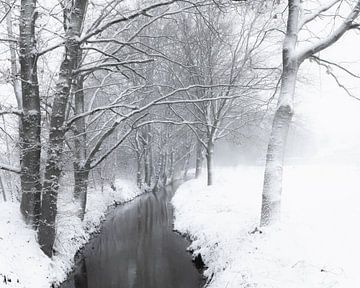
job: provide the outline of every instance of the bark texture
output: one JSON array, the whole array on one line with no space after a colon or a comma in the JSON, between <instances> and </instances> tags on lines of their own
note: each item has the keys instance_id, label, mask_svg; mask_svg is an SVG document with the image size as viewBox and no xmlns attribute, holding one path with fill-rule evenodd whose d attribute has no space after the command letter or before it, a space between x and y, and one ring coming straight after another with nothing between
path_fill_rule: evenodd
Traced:
<instances>
[{"instance_id":1,"label":"bark texture","mask_svg":"<svg viewBox=\"0 0 360 288\"><path fill-rule=\"evenodd\" d=\"M66 35L64 57L60 67L59 77L57 83L56 88L50 121L50 127L48 148L43 187L43 191L41 211L41 219L38 234L39 243L45 254L51 257L53 253L53 246L55 239L55 220L57 212L57 198L59 186L59 179L62 171L61 162L61 158L63 150L65 131L64 125L67 105L70 93L71 81L73 75L73 71L78 67L79 63L80 45L78 40L81 33L87 5L87 1L83 0L67 1L64 5L64 24Z\"/></svg>"},{"instance_id":2,"label":"bark texture","mask_svg":"<svg viewBox=\"0 0 360 288\"><path fill-rule=\"evenodd\" d=\"M34 51L36 51L35 33L36 9L36 0L21 0L20 23L20 39L19 43L20 49L20 69L21 81L23 113L20 120L19 131L20 138L19 149L20 147L21 185L22 195L20 209L27 223L32 225L37 229L40 215L41 187L40 166L41 144L40 138L41 126L40 99L37 72L37 56Z\"/></svg>"},{"instance_id":3,"label":"bark texture","mask_svg":"<svg viewBox=\"0 0 360 288\"><path fill-rule=\"evenodd\" d=\"M321 12L329 9L334 5L325 6L308 19L299 20L302 2L301 0L288 0L288 12L287 29L283 45L283 66L282 81L278 105L274 118L267 152L262 201L261 222L261 226L266 226L278 222L280 218L283 166L286 143L289 128L293 114L293 105L297 74L299 67L304 60L321 51L329 47L337 41L349 30L353 28L354 21L358 18L360 11L360 1L357 1L355 5L349 14L337 28L333 30L328 37L320 38L316 43L310 44L307 48L297 51L298 34L302 27L306 24L321 16Z\"/></svg>"},{"instance_id":4,"label":"bark texture","mask_svg":"<svg viewBox=\"0 0 360 288\"><path fill-rule=\"evenodd\" d=\"M295 51L298 32L298 21L300 9L300 0L289 1L289 11L287 27L287 31L284 42L283 49L283 69L281 86L277 109L273 121L272 128L267 151L263 191L262 195L261 226L266 226L278 222L280 218L283 167L285 150L289 127L293 116L293 105L296 81L299 65L298 60L295 55Z\"/></svg>"},{"instance_id":5,"label":"bark texture","mask_svg":"<svg viewBox=\"0 0 360 288\"><path fill-rule=\"evenodd\" d=\"M79 216L82 221L85 215L87 196L87 192L89 173L90 169L86 163L87 156L86 153L87 149L86 148L87 139L86 134L86 125L84 117L81 117L75 121L74 126L74 155L75 159L73 164L74 168L74 179L75 183L74 190L74 199L80 202L80 207ZM74 101L75 111L75 115L80 115L78 114L84 113L85 109L83 83L84 79L81 75L76 81L74 88L75 92L74 93L75 98ZM78 59L81 59L81 53L79 53Z\"/></svg>"}]
</instances>

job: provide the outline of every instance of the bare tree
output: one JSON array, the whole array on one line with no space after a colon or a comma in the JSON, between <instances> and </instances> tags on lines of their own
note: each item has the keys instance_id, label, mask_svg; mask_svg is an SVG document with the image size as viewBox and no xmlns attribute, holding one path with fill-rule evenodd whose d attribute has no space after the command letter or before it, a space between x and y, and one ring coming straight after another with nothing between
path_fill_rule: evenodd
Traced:
<instances>
[{"instance_id":1,"label":"bare tree","mask_svg":"<svg viewBox=\"0 0 360 288\"><path fill-rule=\"evenodd\" d=\"M255 72L255 67L262 65L261 58L257 55L266 36L269 17L261 19L259 11L263 6L251 7L246 6L239 8L243 14L248 13L248 19L236 24L236 32L232 30L232 20L225 20L224 14L229 15L237 15L236 10L220 10L215 6L208 6L201 10L201 14L197 14L186 17L182 15L181 28L182 36L180 48L186 61L183 74L188 75L187 80L180 77L175 78L181 86L188 82L199 86L198 88L188 92L183 96L190 102L180 109L187 111L187 115L179 111L179 107L172 106L172 111L181 119L185 119L190 116L196 124L188 126L197 137L199 144L197 150L196 165L197 177L201 166L202 148L206 154L208 186L213 184L214 149L215 141L235 133L248 123L250 113L255 115L266 102L256 91L270 89L275 86L270 79L274 79L272 69L262 74ZM214 101L201 101L207 98Z\"/></svg>"},{"instance_id":2,"label":"bare tree","mask_svg":"<svg viewBox=\"0 0 360 288\"><path fill-rule=\"evenodd\" d=\"M21 122L19 126L20 132L20 158L21 172L20 176L21 180L22 197L21 202L21 210L27 222L32 223L37 227L40 215L41 197L41 191L42 187L41 183L40 166L41 140L40 142L41 125L41 117L39 88L37 72L37 63L38 57L34 51L36 51L36 45L35 24L37 15L36 10L36 0L22 0L20 11L20 37L19 41L20 57L20 71L22 91L22 105Z\"/></svg>"},{"instance_id":3,"label":"bare tree","mask_svg":"<svg viewBox=\"0 0 360 288\"><path fill-rule=\"evenodd\" d=\"M354 22L358 17L360 10L360 1L356 1L348 16L335 15L334 19L337 26L330 34L325 37L318 39L310 45L304 48L299 46L299 34L306 26L319 19L326 12L330 10L335 6L344 4L343 1L337 0L331 1L315 10L307 13L303 12L303 2L299 0L288 0L288 15L286 33L283 43L282 57L283 61L282 81L278 103L273 122L267 152L262 199L261 222L261 226L266 226L274 223L278 221L280 217L282 182L284 155L289 127L294 113L294 99L296 83L299 68L304 61L310 57L329 47L337 41L349 30L357 26ZM338 8L335 13L340 13Z\"/></svg>"}]
</instances>

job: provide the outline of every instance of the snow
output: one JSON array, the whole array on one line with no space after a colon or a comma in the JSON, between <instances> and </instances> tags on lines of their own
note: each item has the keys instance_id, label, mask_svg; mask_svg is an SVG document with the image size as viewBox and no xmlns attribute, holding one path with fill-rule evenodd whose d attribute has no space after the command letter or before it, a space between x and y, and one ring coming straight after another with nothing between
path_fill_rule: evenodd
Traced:
<instances>
[{"instance_id":1,"label":"snow","mask_svg":"<svg viewBox=\"0 0 360 288\"><path fill-rule=\"evenodd\" d=\"M285 167L284 176L282 221L280 225L253 233L259 222L260 214L263 167L253 167L219 168L215 171L216 183L211 187L206 187L205 174L201 179L188 181L179 187L172 201L175 208L175 229L190 236L192 243L189 248L196 254L200 252L207 268L204 272L210 283L208 288L239 288L243 287L280 288L337 288L360 287L360 276L357 263L360 256L360 234L357 229L360 212L358 205L360 187L359 178L360 168L349 166L298 165Z\"/></svg>"},{"instance_id":2,"label":"snow","mask_svg":"<svg viewBox=\"0 0 360 288\"><path fill-rule=\"evenodd\" d=\"M91 234L99 229L101 221L104 219L108 207L115 203L122 203L131 200L142 192L130 181L117 179L115 182L116 191L107 186L104 187L104 191L89 189L87 207L83 224L76 215L77 207L72 198L71 190L59 194L57 225L57 236L55 244L56 255L51 260L41 251L36 241L36 232L23 222L18 203L4 202L0 202L0 287L48 288L50 287L52 283L58 284L64 280L74 264L73 259L77 251L90 240ZM12 282L5 283L4 278L8 279Z\"/></svg>"}]
</instances>

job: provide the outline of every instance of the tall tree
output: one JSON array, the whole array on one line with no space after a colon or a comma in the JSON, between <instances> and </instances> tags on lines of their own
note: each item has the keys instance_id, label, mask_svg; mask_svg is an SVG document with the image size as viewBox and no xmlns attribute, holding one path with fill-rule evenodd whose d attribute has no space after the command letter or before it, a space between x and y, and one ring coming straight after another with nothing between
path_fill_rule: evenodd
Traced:
<instances>
[{"instance_id":1,"label":"tall tree","mask_svg":"<svg viewBox=\"0 0 360 288\"><path fill-rule=\"evenodd\" d=\"M236 10L232 7L222 10L218 9L217 6L207 6L201 9L199 13L182 16L179 29L181 35L179 48L185 61L182 75L176 77L181 84L188 83L198 86L183 96L189 102L180 109L174 105L171 110L180 118L188 120L189 114L196 124L188 126L197 137L199 144L197 149L196 174L198 174L201 166L201 150L205 151L207 167L207 185L212 185L214 181L214 153L215 141L235 133L245 124L243 120L247 118L264 104L262 98L256 90L273 88L274 84L269 80L274 72L270 69L265 72L256 71L256 65L261 71L262 60L259 52L266 37L269 19L269 15L262 17L260 12L263 8L263 4L256 6L243 5ZM234 30L232 19L235 15L241 19Z\"/></svg>"},{"instance_id":2,"label":"tall tree","mask_svg":"<svg viewBox=\"0 0 360 288\"><path fill-rule=\"evenodd\" d=\"M299 48L299 34L305 26L318 19L327 11L331 9L336 5L342 5L344 1L336 0L332 1L307 14L303 14L303 1L299 0L288 0L288 15L286 33L283 43L282 58L283 63L282 79L279 98L273 122L267 151L262 198L261 221L260 226L266 226L278 222L280 218L282 183L284 156L289 127L294 113L294 99L297 76L301 64L307 59L332 45L337 41L349 30L355 27L353 22L359 17L360 7L360 1L356 1L348 16L343 18L340 25L327 36L318 40L305 48ZM337 9L337 14L341 9ZM339 17L334 17L335 21Z\"/></svg>"},{"instance_id":3,"label":"tall tree","mask_svg":"<svg viewBox=\"0 0 360 288\"><path fill-rule=\"evenodd\" d=\"M20 154L21 174L20 172L22 194L21 203L21 211L25 218L26 222L31 223L37 228L40 214L41 188L40 162L41 146L40 136L41 130L41 118L39 88L37 72L37 63L38 57L36 53L36 46L35 23L37 17L36 4L36 0L22 0L20 11L20 37L19 41L20 55L20 70L22 93L22 110L19 128L20 141L19 145L20 149Z\"/></svg>"},{"instance_id":4,"label":"tall tree","mask_svg":"<svg viewBox=\"0 0 360 288\"><path fill-rule=\"evenodd\" d=\"M38 236L39 244L46 255L52 256L52 249L55 239L55 219L57 212L57 197L59 186L59 179L62 171L61 164L61 159L66 131L64 125L66 118L66 109L69 98L73 73L78 66L81 59L79 38L81 34L87 6L88 0L70 0L63 2L65 38L65 49L62 62L60 67L59 76L56 87L50 120L49 142L48 146L42 195L41 210L41 219L39 227Z\"/></svg>"}]
</instances>

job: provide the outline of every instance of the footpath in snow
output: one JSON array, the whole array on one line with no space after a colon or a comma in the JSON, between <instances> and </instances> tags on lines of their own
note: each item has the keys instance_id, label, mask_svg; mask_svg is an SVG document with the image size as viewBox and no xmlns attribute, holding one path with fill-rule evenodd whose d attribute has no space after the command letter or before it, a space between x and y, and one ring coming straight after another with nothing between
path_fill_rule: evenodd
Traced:
<instances>
[{"instance_id":1,"label":"footpath in snow","mask_svg":"<svg viewBox=\"0 0 360 288\"><path fill-rule=\"evenodd\" d=\"M141 192L135 185L127 181L119 180L115 182L116 192L109 187L105 187L103 192L93 189L89 189L87 207L85 218L82 223L76 215L76 204L73 203L72 193L59 193L58 211L57 220L57 238L55 244L56 254L51 261L40 249L36 240L36 233L23 222L18 203L4 202L0 203L0 287L43 288L49 288L53 283L57 284L63 281L74 264L74 256L79 249L89 241L91 234L98 230L101 222L104 218L109 206L115 203L122 203L130 200L138 196Z\"/></svg>"},{"instance_id":2,"label":"footpath in snow","mask_svg":"<svg viewBox=\"0 0 360 288\"><path fill-rule=\"evenodd\" d=\"M263 167L220 168L216 170L216 184L211 187L206 187L205 177L187 182L180 186L172 201L175 208L175 229L191 237L192 243L189 249L201 254L207 268L204 273L209 282L208 288L248 288L253 287L268 288L339 288L360 287L360 275L358 271L358 262L360 258L360 234L358 227L360 212L358 205L360 198L360 169L346 166L337 167L309 166L287 166L284 171L283 208L282 222L279 226L262 230L262 232L251 233L259 224L263 173Z\"/></svg>"}]
</instances>

